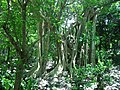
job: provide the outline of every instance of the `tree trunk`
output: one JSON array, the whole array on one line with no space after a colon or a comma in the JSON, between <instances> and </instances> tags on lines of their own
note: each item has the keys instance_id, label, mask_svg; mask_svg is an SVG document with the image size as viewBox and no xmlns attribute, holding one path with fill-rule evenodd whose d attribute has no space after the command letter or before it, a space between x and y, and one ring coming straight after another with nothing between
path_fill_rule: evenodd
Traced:
<instances>
[{"instance_id":1,"label":"tree trunk","mask_svg":"<svg viewBox=\"0 0 120 90\"><path fill-rule=\"evenodd\" d=\"M25 0L27 1L25 3L24 0L22 1L24 2L19 2L22 10L21 12L22 22L22 49L20 50L19 51L23 50L22 51L22 53L18 55L22 58L18 60L18 64L16 70L16 75L15 79L14 90L21 90L21 83L23 75L24 65L24 64L27 60L28 56L27 50L27 46L26 43L27 45L26 39L27 35L26 37L26 8L28 1L29 0Z\"/></svg>"},{"instance_id":2,"label":"tree trunk","mask_svg":"<svg viewBox=\"0 0 120 90\"><path fill-rule=\"evenodd\" d=\"M2 11L2 1L0 0L0 14Z\"/></svg>"},{"instance_id":3,"label":"tree trunk","mask_svg":"<svg viewBox=\"0 0 120 90\"><path fill-rule=\"evenodd\" d=\"M15 82L14 86L14 90L21 90L21 83L23 74L24 66L23 68L23 63L20 61L19 61L16 72Z\"/></svg>"},{"instance_id":4,"label":"tree trunk","mask_svg":"<svg viewBox=\"0 0 120 90\"><path fill-rule=\"evenodd\" d=\"M95 39L96 27L96 20L97 16L95 16L93 20L93 29L91 33L91 61L94 67L95 63L95 53L96 55L95 51L96 53L95 49L96 51L95 44Z\"/></svg>"}]
</instances>

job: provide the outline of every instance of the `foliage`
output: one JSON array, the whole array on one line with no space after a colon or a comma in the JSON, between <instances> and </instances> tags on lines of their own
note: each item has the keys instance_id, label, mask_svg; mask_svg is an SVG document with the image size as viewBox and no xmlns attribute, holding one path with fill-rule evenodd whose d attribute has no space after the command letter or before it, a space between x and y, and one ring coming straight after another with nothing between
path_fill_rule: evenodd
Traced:
<instances>
[{"instance_id":1,"label":"foliage","mask_svg":"<svg viewBox=\"0 0 120 90\"><path fill-rule=\"evenodd\" d=\"M12 89L17 90L37 90L38 86L39 78L43 78L55 75L59 72L59 68L62 70L68 71L69 75L71 75L72 79L73 88L81 89L84 87L89 87L93 83L107 83L110 78L106 74L109 70L111 66L111 58L116 64L119 58L120 33L120 15L119 17L120 7L119 9L120 2L117 0L73 0L0 0L0 87L2 87L6 90ZM101 82L99 82L99 78L102 78ZM47 68L50 64L51 68Z\"/></svg>"},{"instance_id":2,"label":"foliage","mask_svg":"<svg viewBox=\"0 0 120 90\"><path fill-rule=\"evenodd\" d=\"M110 65L112 65L111 61L108 60L107 62L100 62L94 67L89 64L85 67L80 67L82 68L75 69L73 73L74 73L73 76L72 83L73 81L73 90L79 90L77 89L84 90L84 88L89 87L94 83L99 83L99 82L98 80L97 82L97 78L100 74L101 81L100 81L102 84L107 84L111 82L111 76L110 78L109 74L105 74L108 73L108 72L112 66Z\"/></svg>"}]
</instances>

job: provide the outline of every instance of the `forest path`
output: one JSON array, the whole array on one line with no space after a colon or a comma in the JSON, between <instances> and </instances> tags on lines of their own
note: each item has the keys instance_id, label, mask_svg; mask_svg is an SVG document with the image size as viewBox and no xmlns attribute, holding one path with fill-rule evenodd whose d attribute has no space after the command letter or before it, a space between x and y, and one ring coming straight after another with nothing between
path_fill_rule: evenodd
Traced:
<instances>
[{"instance_id":1,"label":"forest path","mask_svg":"<svg viewBox=\"0 0 120 90\"><path fill-rule=\"evenodd\" d=\"M60 74L62 75L51 77L46 78L48 79L44 79L40 80L39 86L39 90L72 90L71 87L71 83L70 82L66 82L64 75L65 74ZM113 66L109 73L110 78L111 76L111 80L110 84L107 84L104 89L105 90L120 90L120 65L116 65L118 66ZM83 89L86 90L94 90L95 87L96 89L97 85L98 84L94 84L90 87L86 88Z\"/></svg>"}]
</instances>

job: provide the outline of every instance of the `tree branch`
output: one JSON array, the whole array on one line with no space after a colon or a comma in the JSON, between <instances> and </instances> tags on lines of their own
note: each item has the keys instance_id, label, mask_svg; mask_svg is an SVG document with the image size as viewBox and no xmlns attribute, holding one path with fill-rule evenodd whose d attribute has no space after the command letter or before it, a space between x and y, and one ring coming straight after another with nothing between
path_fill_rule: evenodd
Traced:
<instances>
[{"instance_id":1,"label":"tree branch","mask_svg":"<svg viewBox=\"0 0 120 90\"><path fill-rule=\"evenodd\" d=\"M21 53L22 53L20 48L17 42L15 42L14 38L10 35L8 31L9 29L6 24L7 23L3 24L3 26L2 27L6 34L8 38L11 43L15 48L18 54L21 55Z\"/></svg>"}]
</instances>

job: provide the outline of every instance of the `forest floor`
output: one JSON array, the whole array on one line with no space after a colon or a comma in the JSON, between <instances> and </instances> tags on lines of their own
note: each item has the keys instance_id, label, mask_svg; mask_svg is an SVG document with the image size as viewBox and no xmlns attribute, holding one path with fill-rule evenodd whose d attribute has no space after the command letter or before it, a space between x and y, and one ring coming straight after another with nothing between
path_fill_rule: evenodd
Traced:
<instances>
[{"instance_id":1,"label":"forest floor","mask_svg":"<svg viewBox=\"0 0 120 90\"><path fill-rule=\"evenodd\" d=\"M115 65L112 69L111 71L110 69L110 73L109 73L112 78L112 83L111 84L106 86L105 89L106 90L120 90L120 65L116 66Z\"/></svg>"},{"instance_id":2,"label":"forest floor","mask_svg":"<svg viewBox=\"0 0 120 90\"><path fill-rule=\"evenodd\" d=\"M104 90L120 90L120 65L116 65L118 66L113 66L109 73L109 75L111 78L111 82L110 83L105 85ZM98 87L96 86L98 85L94 84L90 87L83 90L94 90L94 88Z\"/></svg>"},{"instance_id":3,"label":"forest floor","mask_svg":"<svg viewBox=\"0 0 120 90\"><path fill-rule=\"evenodd\" d=\"M68 72L64 72L62 73L57 76L51 77L46 78L48 79L41 79L39 85L39 90L71 90L71 83L70 82L66 80L65 76L67 73ZM111 78L111 82L104 87L104 90L120 90L120 65L116 66L113 66L109 73L109 75ZM97 87L97 84L96 83L94 84L90 87L86 88L83 89L85 90L95 90L93 89Z\"/></svg>"}]
</instances>

